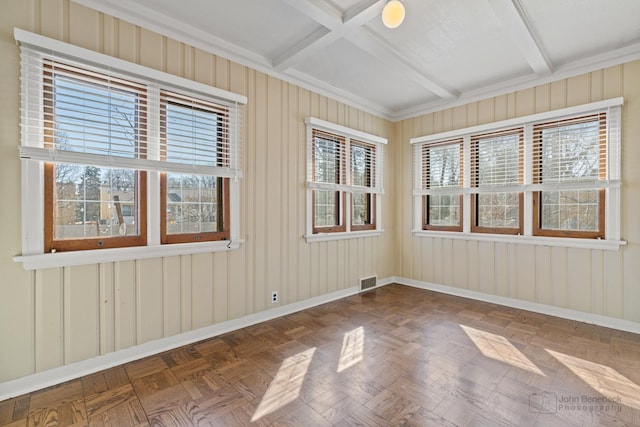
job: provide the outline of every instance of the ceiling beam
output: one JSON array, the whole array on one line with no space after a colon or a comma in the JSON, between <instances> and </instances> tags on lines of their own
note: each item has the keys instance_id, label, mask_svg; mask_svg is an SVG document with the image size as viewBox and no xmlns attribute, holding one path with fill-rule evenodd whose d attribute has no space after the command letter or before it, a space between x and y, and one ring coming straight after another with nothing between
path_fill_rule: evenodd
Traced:
<instances>
[{"instance_id":1,"label":"ceiling beam","mask_svg":"<svg viewBox=\"0 0 640 427\"><path fill-rule=\"evenodd\" d=\"M519 0L488 0L496 15L501 21L504 26L513 37L516 44L534 72L541 77L552 73L553 69L533 31L532 27L524 9Z\"/></svg>"},{"instance_id":2,"label":"ceiling beam","mask_svg":"<svg viewBox=\"0 0 640 427\"><path fill-rule=\"evenodd\" d=\"M318 23L323 27L277 56L273 60L273 66L279 71L287 70L306 57L331 44L344 36L349 32L359 27L373 18L381 12L383 0L369 0L356 6L348 11L341 17L338 12L320 0L283 0L288 4Z\"/></svg>"},{"instance_id":3,"label":"ceiling beam","mask_svg":"<svg viewBox=\"0 0 640 427\"><path fill-rule=\"evenodd\" d=\"M340 16L338 11L334 9L322 0L283 0L288 4L324 27L318 30L273 59L273 66L279 71L285 71L291 68L305 57L327 46L343 37L358 47L385 62L390 63L399 68L407 77L443 99L455 98L458 94L454 91L436 82L432 78L417 70L414 66L398 55L393 47L362 27L366 23L379 16L386 0L369 0L361 2Z\"/></svg>"}]
</instances>

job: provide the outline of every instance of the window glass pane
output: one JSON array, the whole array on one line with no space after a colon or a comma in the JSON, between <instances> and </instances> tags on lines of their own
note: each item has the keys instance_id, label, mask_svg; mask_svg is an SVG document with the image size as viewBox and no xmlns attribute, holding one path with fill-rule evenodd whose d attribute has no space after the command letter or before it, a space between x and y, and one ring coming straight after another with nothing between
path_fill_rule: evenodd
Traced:
<instances>
[{"instance_id":1,"label":"window glass pane","mask_svg":"<svg viewBox=\"0 0 640 427\"><path fill-rule=\"evenodd\" d=\"M369 187L372 186L372 167L374 151L373 147L360 145L352 143L351 146L352 179L353 185L360 186L365 186Z\"/></svg>"},{"instance_id":2,"label":"window glass pane","mask_svg":"<svg viewBox=\"0 0 640 427\"><path fill-rule=\"evenodd\" d=\"M477 225L481 227L519 228L519 212L520 206L518 193L482 193L477 195Z\"/></svg>"},{"instance_id":3,"label":"window glass pane","mask_svg":"<svg viewBox=\"0 0 640 427\"><path fill-rule=\"evenodd\" d=\"M460 160L461 148L460 144L451 144L451 145L428 147L428 161L427 163L428 171L427 175L429 180L428 188L447 187L455 187L460 186L461 182L460 167Z\"/></svg>"},{"instance_id":4,"label":"window glass pane","mask_svg":"<svg viewBox=\"0 0 640 427\"><path fill-rule=\"evenodd\" d=\"M541 158L540 183L587 180L594 180L599 178L601 156L600 143L601 145L600 121L596 119L595 121L541 129Z\"/></svg>"},{"instance_id":5,"label":"window glass pane","mask_svg":"<svg viewBox=\"0 0 640 427\"><path fill-rule=\"evenodd\" d=\"M45 119L55 122L55 141L56 149L94 154L133 158L138 157L140 148L137 142L139 122L143 120L144 112L139 95L133 91L127 91L124 85L112 85L105 79L104 83L95 78L91 80L71 76L65 71L54 69L49 80L54 84L50 94L44 94L52 97L53 111L45 105Z\"/></svg>"},{"instance_id":6,"label":"window glass pane","mask_svg":"<svg viewBox=\"0 0 640 427\"><path fill-rule=\"evenodd\" d=\"M166 122L165 127L165 140L166 146L163 153L164 159L169 162L182 163L210 166L225 166L228 156L222 152L226 149L226 145L218 142L222 137L218 124L219 120L219 114L193 106L183 105L168 101L165 105Z\"/></svg>"},{"instance_id":7,"label":"window glass pane","mask_svg":"<svg viewBox=\"0 0 640 427\"><path fill-rule=\"evenodd\" d=\"M137 180L135 171L66 164L55 164L54 203L55 214L54 235L54 240L100 237L104 238L135 235L139 234L137 219Z\"/></svg>"},{"instance_id":8,"label":"window glass pane","mask_svg":"<svg viewBox=\"0 0 640 427\"><path fill-rule=\"evenodd\" d=\"M218 219L218 207L220 178L210 176L188 175L167 173L166 214L166 220L167 234L196 233L222 231L223 224Z\"/></svg>"},{"instance_id":9,"label":"window glass pane","mask_svg":"<svg viewBox=\"0 0 640 427\"><path fill-rule=\"evenodd\" d=\"M338 205L339 192L327 190L314 190L314 223L315 227L330 227L340 225L340 221Z\"/></svg>"},{"instance_id":10,"label":"window glass pane","mask_svg":"<svg viewBox=\"0 0 640 427\"><path fill-rule=\"evenodd\" d=\"M520 180L520 133L515 134L505 135L477 139L475 147L477 152L477 186L482 187L490 187L502 185L518 184Z\"/></svg>"},{"instance_id":11,"label":"window glass pane","mask_svg":"<svg viewBox=\"0 0 640 427\"><path fill-rule=\"evenodd\" d=\"M358 225L366 225L372 223L370 201L372 196L367 193L352 193L352 224L357 226Z\"/></svg>"},{"instance_id":12,"label":"window glass pane","mask_svg":"<svg viewBox=\"0 0 640 427\"><path fill-rule=\"evenodd\" d=\"M434 226L460 226L460 197L457 195L428 195L428 224Z\"/></svg>"},{"instance_id":13,"label":"window glass pane","mask_svg":"<svg viewBox=\"0 0 640 427\"><path fill-rule=\"evenodd\" d=\"M342 142L323 138L315 136L313 144L313 158L314 164L313 173L315 182L340 184L338 183L342 183L340 179L341 172L342 152Z\"/></svg>"},{"instance_id":14,"label":"window glass pane","mask_svg":"<svg viewBox=\"0 0 640 427\"><path fill-rule=\"evenodd\" d=\"M599 224L599 201L600 199L599 190L577 190L573 191L542 191L542 227L546 229L584 231L597 231Z\"/></svg>"}]
</instances>

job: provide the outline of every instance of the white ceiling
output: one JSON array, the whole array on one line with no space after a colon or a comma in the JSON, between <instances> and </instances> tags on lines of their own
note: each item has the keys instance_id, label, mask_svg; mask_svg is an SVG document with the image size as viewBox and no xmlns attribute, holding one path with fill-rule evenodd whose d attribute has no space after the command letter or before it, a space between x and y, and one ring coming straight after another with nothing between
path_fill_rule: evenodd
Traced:
<instances>
[{"instance_id":1,"label":"white ceiling","mask_svg":"<svg viewBox=\"0 0 640 427\"><path fill-rule=\"evenodd\" d=\"M404 0L407 18L399 28L390 31L381 24L380 14L385 0L73 0L85 5L342 101L392 120L401 119L486 97L640 58L640 0Z\"/></svg>"}]
</instances>

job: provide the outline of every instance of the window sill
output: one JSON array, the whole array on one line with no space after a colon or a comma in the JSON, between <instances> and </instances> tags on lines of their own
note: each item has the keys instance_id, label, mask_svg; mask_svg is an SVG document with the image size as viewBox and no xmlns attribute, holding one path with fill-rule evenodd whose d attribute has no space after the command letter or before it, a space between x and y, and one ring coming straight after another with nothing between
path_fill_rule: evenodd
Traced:
<instances>
[{"instance_id":1,"label":"window sill","mask_svg":"<svg viewBox=\"0 0 640 427\"><path fill-rule=\"evenodd\" d=\"M625 246L628 242L621 240L604 240L590 239L570 238L512 235L506 235L479 233L446 232L436 231L413 230L414 236L421 237L440 238L458 240L483 241L498 243L509 243L572 248L594 249L601 250L619 250L620 246Z\"/></svg>"},{"instance_id":2,"label":"window sill","mask_svg":"<svg viewBox=\"0 0 640 427\"><path fill-rule=\"evenodd\" d=\"M329 241L350 239L366 237L376 237L381 235L384 230L370 230L365 231L340 232L336 233L326 233L308 234L304 235L307 243L311 243Z\"/></svg>"},{"instance_id":3,"label":"window sill","mask_svg":"<svg viewBox=\"0 0 640 427\"><path fill-rule=\"evenodd\" d=\"M224 241L147 246L94 250L51 253L28 255L21 255L13 257L14 262L22 262L24 270L33 270L112 262L126 261L184 255L189 255L202 253L219 252L234 250L239 248L243 240L235 241Z\"/></svg>"}]
</instances>

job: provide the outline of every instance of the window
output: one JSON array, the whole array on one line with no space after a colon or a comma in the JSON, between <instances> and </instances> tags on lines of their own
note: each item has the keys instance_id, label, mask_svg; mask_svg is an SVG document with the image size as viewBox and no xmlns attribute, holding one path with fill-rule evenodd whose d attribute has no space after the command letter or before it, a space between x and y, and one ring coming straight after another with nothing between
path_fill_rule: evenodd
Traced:
<instances>
[{"instance_id":1,"label":"window","mask_svg":"<svg viewBox=\"0 0 640 427\"><path fill-rule=\"evenodd\" d=\"M597 186L598 181L606 179L606 112L541 124L534 126L534 179L536 183L551 185L557 188L534 192L533 196L534 210L534 225L533 230L535 235L601 238L605 237L604 223L605 215L605 189Z\"/></svg>"},{"instance_id":2,"label":"window","mask_svg":"<svg viewBox=\"0 0 640 427\"><path fill-rule=\"evenodd\" d=\"M23 163L23 182L29 185L23 192L23 255L36 255L45 253L142 247L220 241L221 246L188 246L156 252L156 256L203 251L226 250L238 236L238 179L242 176L239 159L241 107L246 101L244 97L16 29L16 39L21 42L22 124L22 141L20 152ZM149 252L122 252L135 255L128 258L107 251L112 259L128 259L151 256ZM108 261L104 256L86 254L86 263Z\"/></svg>"},{"instance_id":3,"label":"window","mask_svg":"<svg viewBox=\"0 0 640 427\"><path fill-rule=\"evenodd\" d=\"M313 206L313 233L346 231L345 217L343 213L344 201L344 192L332 188L346 184L346 138L318 130L313 128L312 135L312 182L320 184L328 184L328 189L320 188L312 190Z\"/></svg>"},{"instance_id":4,"label":"window","mask_svg":"<svg viewBox=\"0 0 640 427\"><path fill-rule=\"evenodd\" d=\"M564 244L582 247L616 247L620 241L620 123L622 99L618 98L516 119L412 139L414 145L415 205L414 221L424 233L455 230L467 238L500 240L497 235L516 235L515 239L542 244L555 244L548 238L564 238ZM575 239L611 242L586 246Z\"/></svg>"},{"instance_id":5,"label":"window","mask_svg":"<svg viewBox=\"0 0 640 427\"><path fill-rule=\"evenodd\" d=\"M428 192L424 196L423 221L423 228L427 230L462 231L462 169L463 163L462 152L462 139L448 141L438 144L422 146L422 188Z\"/></svg>"},{"instance_id":6,"label":"window","mask_svg":"<svg viewBox=\"0 0 640 427\"><path fill-rule=\"evenodd\" d=\"M146 244L146 172L137 170L123 170L91 165L88 156L110 156L134 159L144 157L145 141L141 124L146 121L146 99L144 87L131 82L45 59L43 63L43 144L46 149L65 152L71 163L47 162L44 168L44 193L45 233L44 246L46 252L142 245Z\"/></svg>"},{"instance_id":7,"label":"window","mask_svg":"<svg viewBox=\"0 0 640 427\"><path fill-rule=\"evenodd\" d=\"M387 141L382 138L313 118L307 118L308 134L308 208L307 241L318 240L313 235L332 235L336 238L342 238L347 235L380 231L380 211L379 202L382 192L382 145Z\"/></svg>"},{"instance_id":8,"label":"window","mask_svg":"<svg viewBox=\"0 0 640 427\"><path fill-rule=\"evenodd\" d=\"M201 175L167 172L161 174L161 243L178 243L219 240L227 240L229 233L229 179L212 175ZM227 107L169 92L164 90L161 94L161 160L181 164L193 164L218 168L228 167L230 150Z\"/></svg>"},{"instance_id":9,"label":"window","mask_svg":"<svg viewBox=\"0 0 640 427\"><path fill-rule=\"evenodd\" d=\"M512 234L522 234L523 196L522 191L500 191L510 187L519 187L523 182L523 144L524 140L523 129L519 128L479 135L474 135L471 139L471 188L477 192L471 194L471 231L478 232Z\"/></svg>"},{"instance_id":10,"label":"window","mask_svg":"<svg viewBox=\"0 0 640 427\"><path fill-rule=\"evenodd\" d=\"M351 214L351 230L355 231L360 230L370 230L375 229L375 205L376 197L375 193L363 191L366 189L375 187L376 171L375 163L376 147L377 146L353 139L351 141L351 171L352 183L354 187L361 187L362 191L355 191L352 193Z\"/></svg>"}]
</instances>

